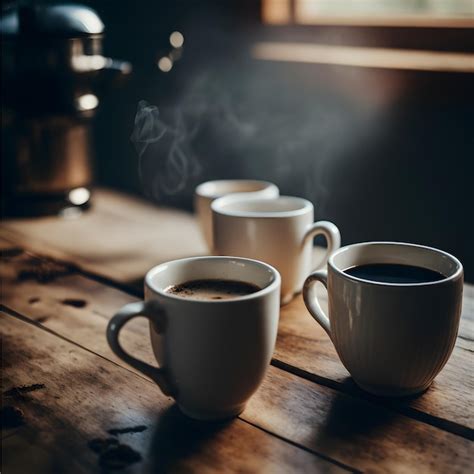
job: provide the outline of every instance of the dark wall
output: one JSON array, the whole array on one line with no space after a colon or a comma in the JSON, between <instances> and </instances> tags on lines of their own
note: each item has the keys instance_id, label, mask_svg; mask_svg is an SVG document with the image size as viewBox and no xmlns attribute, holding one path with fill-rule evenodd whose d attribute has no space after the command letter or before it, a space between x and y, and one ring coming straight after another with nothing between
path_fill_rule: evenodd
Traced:
<instances>
[{"instance_id":1,"label":"dark wall","mask_svg":"<svg viewBox=\"0 0 474 474\"><path fill-rule=\"evenodd\" d=\"M259 28L255 2L135 2L94 1L89 3L97 9L107 26L106 52L112 56L129 60L134 64L134 75L122 90L109 91L95 124L98 181L104 184L145 195L154 201L191 209L194 185L207 179L250 177L274 181L284 194L297 194L312 200L316 206L317 218L331 219L340 227L344 244L366 240L401 240L436 246L454 254L463 261L468 279L474 280L473 184L474 130L473 75L465 73L421 72L256 61L249 56L253 41L279 36L276 30ZM147 146L140 160L142 179L138 178L139 160L130 140L137 104L142 99L159 107L160 125L166 128L163 138ZM417 47L417 34L412 31L405 36L391 35L388 39L379 29L357 36L350 29L314 29L313 37L319 41L377 45L380 38L394 46ZM170 51L168 37L172 30L183 31L185 38L183 56L168 74L156 68L156 59ZM430 36L425 33L419 40L420 48L444 45L435 32ZM292 39L292 31L285 31L286 37ZM458 50L467 49L463 42Z\"/></svg>"}]
</instances>

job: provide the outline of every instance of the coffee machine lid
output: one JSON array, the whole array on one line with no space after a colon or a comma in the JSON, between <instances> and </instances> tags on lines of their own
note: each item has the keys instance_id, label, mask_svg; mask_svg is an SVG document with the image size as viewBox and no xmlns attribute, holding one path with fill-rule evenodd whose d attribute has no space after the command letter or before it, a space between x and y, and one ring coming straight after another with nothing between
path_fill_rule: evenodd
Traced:
<instances>
[{"instance_id":1,"label":"coffee machine lid","mask_svg":"<svg viewBox=\"0 0 474 474\"><path fill-rule=\"evenodd\" d=\"M102 34L104 31L104 25L97 13L92 9L86 6L77 4L45 5L38 5L24 5L14 9L10 9L2 13L0 21L0 34L5 37L9 36L28 35L70 38Z\"/></svg>"}]
</instances>

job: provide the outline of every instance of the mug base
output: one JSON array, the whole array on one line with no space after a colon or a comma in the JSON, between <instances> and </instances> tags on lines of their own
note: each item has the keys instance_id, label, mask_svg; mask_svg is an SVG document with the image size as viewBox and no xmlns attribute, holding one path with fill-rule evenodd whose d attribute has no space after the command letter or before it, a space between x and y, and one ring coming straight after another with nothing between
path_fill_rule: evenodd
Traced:
<instances>
[{"instance_id":1,"label":"mug base","mask_svg":"<svg viewBox=\"0 0 474 474\"><path fill-rule=\"evenodd\" d=\"M428 389L431 384L431 382L428 384L420 387L410 388L399 388L380 386L358 383L360 382L355 381L356 384L363 390L373 395L385 397L405 397L412 396L420 394Z\"/></svg>"},{"instance_id":2,"label":"mug base","mask_svg":"<svg viewBox=\"0 0 474 474\"><path fill-rule=\"evenodd\" d=\"M230 410L219 412L202 412L188 409L178 404L180 411L185 415L193 419L200 421L223 421L228 420L234 418L242 413L245 408L245 404L234 407Z\"/></svg>"}]
</instances>

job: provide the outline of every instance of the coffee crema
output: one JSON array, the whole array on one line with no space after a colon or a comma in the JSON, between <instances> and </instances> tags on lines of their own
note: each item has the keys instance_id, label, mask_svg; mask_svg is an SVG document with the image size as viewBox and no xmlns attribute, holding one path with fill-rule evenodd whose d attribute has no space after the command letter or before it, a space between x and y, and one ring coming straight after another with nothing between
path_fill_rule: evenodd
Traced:
<instances>
[{"instance_id":1,"label":"coffee crema","mask_svg":"<svg viewBox=\"0 0 474 474\"><path fill-rule=\"evenodd\" d=\"M165 290L167 293L187 299L202 300L229 300L251 294L261 290L261 288L254 284L235 280L215 279L202 279L189 281L176 285L172 285Z\"/></svg>"},{"instance_id":2,"label":"coffee crema","mask_svg":"<svg viewBox=\"0 0 474 474\"><path fill-rule=\"evenodd\" d=\"M446 276L436 271L422 267L400 264L366 264L352 267L343 271L347 274L365 280L384 283L407 284L428 283L443 280Z\"/></svg>"}]
</instances>

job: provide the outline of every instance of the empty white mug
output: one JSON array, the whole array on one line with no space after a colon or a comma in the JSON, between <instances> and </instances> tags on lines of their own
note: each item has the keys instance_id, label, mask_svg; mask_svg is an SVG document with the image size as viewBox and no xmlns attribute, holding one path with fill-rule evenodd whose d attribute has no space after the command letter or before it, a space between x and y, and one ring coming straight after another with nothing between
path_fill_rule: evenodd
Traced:
<instances>
[{"instance_id":1,"label":"empty white mug","mask_svg":"<svg viewBox=\"0 0 474 474\"><path fill-rule=\"evenodd\" d=\"M400 396L411 395L424 391L431 383L450 357L456 340L461 312L463 284L463 269L459 260L445 252L432 248L413 244L390 242L368 242L342 247L329 258L328 269L315 272L306 279L303 292L306 307L314 318L329 335L342 362L360 387L373 394L387 396ZM345 273L349 268L371 264L394 264L415 266L432 270L441 274L443 278L437 281L417 283L390 283L363 279ZM329 314L325 315L318 302L314 285L319 281L327 288L329 299Z\"/></svg>"},{"instance_id":2,"label":"empty white mug","mask_svg":"<svg viewBox=\"0 0 474 474\"><path fill-rule=\"evenodd\" d=\"M325 265L327 257L340 246L340 233L333 223L326 221L314 222L314 208L311 202L298 197L282 196L272 199L261 199L240 195L232 195L215 200L211 206L213 213L213 231L214 253L218 255L233 255L260 260L270 264L280 272L282 280L282 304L288 303L296 293L301 291L304 280L314 268L312 251L313 247L313 238L318 235L323 235L327 242L327 253L320 265Z\"/></svg>"},{"instance_id":3,"label":"empty white mug","mask_svg":"<svg viewBox=\"0 0 474 474\"><path fill-rule=\"evenodd\" d=\"M148 272L145 278L145 301L126 305L110 320L107 329L107 340L115 354L129 364L155 381L164 393L173 397L183 413L193 418L204 420L213 420L229 418L242 412L247 401L260 385L272 356L276 340L279 316L280 277L276 270L267 264L247 259L228 257L195 257L168 262L155 267ZM202 279L234 280L253 284L262 289L253 293L224 300L200 300L182 297L165 291L171 286ZM151 341L155 357L159 367L154 367L128 354L122 347L119 341L120 330L129 320L142 315L149 319Z\"/></svg>"},{"instance_id":4,"label":"empty white mug","mask_svg":"<svg viewBox=\"0 0 474 474\"><path fill-rule=\"evenodd\" d=\"M274 184L269 182L257 180L233 179L235 180L219 180L209 181L201 184L196 188L194 198L194 207L197 214L201 229L209 249L212 250L212 222L211 203L216 199L229 194L238 193L248 193L255 197L264 198L274 198L279 196L279 188Z\"/></svg>"}]
</instances>

